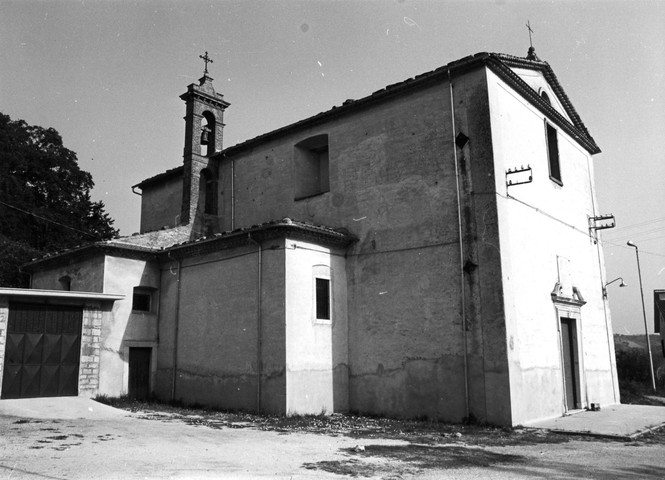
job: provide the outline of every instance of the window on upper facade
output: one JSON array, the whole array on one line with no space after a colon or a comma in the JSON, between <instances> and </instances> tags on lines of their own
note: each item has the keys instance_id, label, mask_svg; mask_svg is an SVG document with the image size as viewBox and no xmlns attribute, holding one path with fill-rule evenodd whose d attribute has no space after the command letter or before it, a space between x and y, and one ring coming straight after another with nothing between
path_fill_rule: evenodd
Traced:
<instances>
[{"instance_id":1,"label":"window on upper facade","mask_svg":"<svg viewBox=\"0 0 665 480\"><path fill-rule=\"evenodd\" d=\"M152 297L153 289L148 288L144 287L135 287L133 291L132 310L140 312L152 312Z\"/></svg>"},{"instance_id":2,"label":"window on upper facade","mask_svg":"<svg viewBox=\"0 0 665 480\"><path fill-rule=\"evenodd\" d=\"M328 138L328 134L321 134L307 139L296 144L294 150L294 164L295 198L296 200L324 193L329 191L329 159Z\"/></svg>"},{"instance_id":3,"label":"window on upper facade","mask_svg":"<svg viewBox=\"0 0 665 480\"><path fill-rule=\"evenodd\" d=\"M316 300L316 320L331 320L330 301L330 279L324 278L315 278Z\"/></svg>"},{"instance_id":4,"label":"window on upper facade","mask_svg":"<svg viewBox=\"0 0 665 480\"><path fill-rule=\"evenodd\" d=\"M557 131L553 126L546 122L545 124L546 130L546 138L548 158L549 170L550 179L559 185L563 185L561 173L558 144Z\"/></svg>"},{"instance_id":5,"label":"window on upper facade","mask_svg":"<svg viewBox=\"0 0 665 480\"><path fill-rule=\"evenodd\" d=\"M540 93L541 98L549 104L551 105L551 101L548 94L543 90Z\"/></svg>"}]
</instances>

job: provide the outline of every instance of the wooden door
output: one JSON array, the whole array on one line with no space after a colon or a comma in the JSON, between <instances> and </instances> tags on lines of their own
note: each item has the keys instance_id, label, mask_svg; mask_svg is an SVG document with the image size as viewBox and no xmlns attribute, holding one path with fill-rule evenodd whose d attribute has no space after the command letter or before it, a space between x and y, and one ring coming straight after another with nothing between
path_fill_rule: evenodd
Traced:
<instances>
[{"instance_id":1,"label":"wooden door","mask_svg":"<svg viewBox=\"0 0 665 480\"><path fill-rule=\"evenodd\" d=\"M563 370L567 409L572 409L581 408L580 388L579 379L579 368L576 326L575 319L561 317L561 332L563 365Z\"/></svg>"},{"instance_id":2,"label":"wooden door","mask_svg":"<svg viewBox=\"0 0 665 480\"><path fill-rule=\"evenodd\" d=\"M129 379L128 392L130 397L141 400L149 399L150 393L150 364L152 348L148 347L129 347Z\"/></svg>"},{"instance_id":3,"label":"wooden door","mask_svg":"<svg viewBox=\"0 0 665 480\"><path fill-rule=\"evenodd\" d=\"M82 323L82 307L76 307L32 304L10 303L9 312L2 391L2 398L20 398L62 396L74 396L78 394L78 380Z\"/></svg>"}]
</instances>

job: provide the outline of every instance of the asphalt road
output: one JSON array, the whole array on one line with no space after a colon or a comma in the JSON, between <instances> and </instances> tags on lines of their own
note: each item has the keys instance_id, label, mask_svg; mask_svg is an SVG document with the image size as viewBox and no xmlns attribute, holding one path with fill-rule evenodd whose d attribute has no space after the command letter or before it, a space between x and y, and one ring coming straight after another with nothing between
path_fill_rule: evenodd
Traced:
<instances>
[{"instance_id":1,"label":"asphalt road","mask_svg":"<svg viewBox=\"0 0 665 480\"><path fill-rule=\"evenodd\" d=\"M87 418L51 418L45 413L36 418L25 416L10 416L0 411L0 479L148 479L279 478L284 479L360 477L377 479L438 478L465 479L580 479L665 479L665 450L663 442L655 443L649 441L623 442L547 436L546 443L510 444L489 447L468 444L464 437L444 444L426 444L392 439L360 438L296 432L264 431L242 424L217 428L165 417L152 418L120 412L99 415L97 410Z\"/></svg>"}]
</instances>

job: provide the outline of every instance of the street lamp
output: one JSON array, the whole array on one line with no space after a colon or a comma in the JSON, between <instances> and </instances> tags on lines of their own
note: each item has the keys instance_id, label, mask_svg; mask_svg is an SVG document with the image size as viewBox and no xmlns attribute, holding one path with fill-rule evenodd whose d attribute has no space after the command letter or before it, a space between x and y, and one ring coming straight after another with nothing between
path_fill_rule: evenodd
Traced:
<instances>
[{"instance_id":1,"label":"street lamp","mask_svg":"<svg viewBox=\"0 0 665 480\"><path fill-rule=\"evenodd\" d=\"M642 282L638 247L632 241L628 241L627 244L629 246L635 248L636 257L638 269L638 273L640 286L642 306L645 331L647 347L649 358L649 363L653 390L656 391L656 386L654 373L653 364L650 341L648 331L648 327L647 323Z\"/></svg>"},{"instance_id":2,"label":"street lamp","mask_svg":"<svg viewBox=\"0 0 665 480\"><path fill-rule=\"evenodd\" d=\"M605 298L607 298L607 286L617 281L621 281L621 282L618 287L626 287L628 286L624 281L622 277L619 277L609 282L604 285L602 290L604 299Z\"/></svg>"}]
</instances>

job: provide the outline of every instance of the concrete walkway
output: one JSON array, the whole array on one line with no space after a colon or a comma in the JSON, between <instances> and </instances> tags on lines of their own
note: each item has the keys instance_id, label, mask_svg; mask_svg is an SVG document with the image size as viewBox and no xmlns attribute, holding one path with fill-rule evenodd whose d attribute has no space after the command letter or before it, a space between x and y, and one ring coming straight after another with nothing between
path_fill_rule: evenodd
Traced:
<instances>
[{"instance_id":1,"label":"concrete walkway","mask_svg":"<svg viewBox=\"0 0 665 480\"><path fill-rule=\"evenodd\" d=\"M554 419L530 423L524 426L546 429L557 432L574 433L621 439L634 439L652 430L665 427L665 406L625 405L618 404L604 407L599 411L582 411Z\"/></svg>"},{"instance_id":2,"label":"concrete walkway","mask_svg":"<svg viewBox=\"0 0 665 480\"><path fill-rule=\"evenodd\" d=\"M104 419L130 416L128 412L105 405L88 398L71 396L73 397L54 397L19 399L6 399L0 400L0 416L40 419Z\"/></svg>"}]
</instances>

